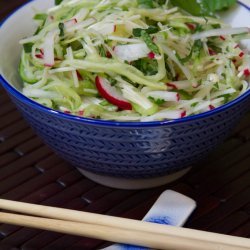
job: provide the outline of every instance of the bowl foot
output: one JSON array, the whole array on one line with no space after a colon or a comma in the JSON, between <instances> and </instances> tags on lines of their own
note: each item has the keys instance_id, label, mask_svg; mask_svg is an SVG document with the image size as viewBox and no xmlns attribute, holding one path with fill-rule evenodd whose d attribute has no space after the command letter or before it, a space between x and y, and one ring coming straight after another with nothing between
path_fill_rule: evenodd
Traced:
<instances>
[{"instance_id":1,"label":"bowl foot","mask_svg":"<svg viewBox=\"0 0 250 250\"><path fill-rule=\"evenodd\" d=\"M144 189L157 187L174 181L180 178L186 174L191 168L192 167L185 169L174 173L169 175L154 178L144 179L127 179L112 177L101 175L95 174L85 170L78 168L79 171L85 176L91 180L99 184L113 188L132 190Z\"/></svg>"}]
</instances>

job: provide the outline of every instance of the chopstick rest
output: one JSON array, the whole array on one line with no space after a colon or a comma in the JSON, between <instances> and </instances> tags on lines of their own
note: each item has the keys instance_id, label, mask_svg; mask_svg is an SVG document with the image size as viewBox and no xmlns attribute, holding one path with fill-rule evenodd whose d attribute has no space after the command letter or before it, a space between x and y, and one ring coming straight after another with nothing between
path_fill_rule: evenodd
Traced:
<instances>
[{"instance_id":1,"label":"chopstick rest","mask_svg":"<svg viewBox=\"0 0 250 250\"><path fill-rule=\"evenodd\" d=\"M143 219L143 221L151 222L161 224L176 226L183 226L193 211L196 207L196 202L192 199L177 192L170 190L165 190L160 196L148 212ZM101 250L133 250L137 249L135 246L126 245L122 244L114 244ZM143 250L148 248L139 247L138 249Z\"/></svg>"}]
</instances>

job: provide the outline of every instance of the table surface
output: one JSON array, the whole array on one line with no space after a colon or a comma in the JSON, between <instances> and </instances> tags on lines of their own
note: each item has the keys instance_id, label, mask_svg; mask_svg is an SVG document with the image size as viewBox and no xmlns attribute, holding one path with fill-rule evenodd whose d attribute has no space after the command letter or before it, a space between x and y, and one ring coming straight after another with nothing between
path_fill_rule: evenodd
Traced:
<instances>
[{"instance_id":1,"label":"table surface","mask_svg":"<svg viewBox=\"0 0 250 250\"><path fill-rule=\"evenodd\" d=\"M186 227L244 237L250 237L250 114L246 115L228 139L204 160L198 163L190 173L183 178L169 185L153 189L138 191L131 191L119 190L101 186L85 178L71 166L58 157L39 139L22 118L10 101L4 90L0 87L0 177L0 197L3 198L92 212L136 219L141 219L146 213L161 193L167 189L172 189L187 195L196 200L198 207L187 222ZM36 249L86 249L96 249L106 244L97 240L32 229L0 224L0 250L19 249L25 250ZM0 0L0 19L4 18L8 13L28 0Z\"/></svg>"}]
</instances>

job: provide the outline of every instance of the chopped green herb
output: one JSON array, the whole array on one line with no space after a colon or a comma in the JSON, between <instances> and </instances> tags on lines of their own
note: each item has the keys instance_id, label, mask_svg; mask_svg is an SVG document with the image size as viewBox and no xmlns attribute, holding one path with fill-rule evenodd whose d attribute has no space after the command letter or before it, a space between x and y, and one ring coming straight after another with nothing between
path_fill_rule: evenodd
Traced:
<instances>
[{"instance_id":1,"label":"chopped green herb","mask_svg":"<svg viewBox=\"0 0 250 250\"><path fill-rule=\"evenodd\" d=\"M221 25L219 24L212 24L212 26L211 24L212 28L217 29L221 28Z\"/></svg>"},{"instance_id":2,"label":"chopped green herb","mask_svg":"<svg viewBox=\"0 0 250 250\"><path fill-rule=\"evenodd\" d=\"M219 83L217 83L219 82L215 83L213 87L215 88L213 89L219 90Z\"/></svg>"},{"instance_id":3,"label":"chopped green herb","mask_svg":"<svg viewBox=\"0 0 250 250\"><path fill-rule=\"evenodd\" d=\"M113 78L109 78L109 80L112 86L116 85L117 84L117 80Z\"/></svg>"},{"instance_id":4,"label":"chopped green herb","mask_svg":"<svg viewBox=\"0 0 250 250\"><path fill-rule=\"evenodd\" d=\"M55 5L57 5L62 4L60 3L64 0L55 0Z\"/></svg>"},{"instance_id":5,"label":"chopped green herb","mask_svg":"<svg viewBox=\"0 0 250 250\"><path fill-rule=\"evenodd\" d=\"M149 34L144 30L141 33L141 37L144 41L150 50L156 54L160 54L159 50L157 46L153 41Z\"/></svg>"},{"instance_id":6,"label":"chopped green herb","mask_svg":"<svg viewBox=\"0 0 250 250\"><path fill-rule=\"evenodd\" d=\"M166 2L166 0L156 0L159 5L164 5Z\"/></svg>"},{"instance_id":7,"label":"chopped green herb","mask_svg":"<svg viewBox=\"0 0 250 250\"><path fill-rule=\"evenodd\" d=\"M180 94L180 98L183 100L191 100L193 97L193 95L188 93L187 91L183 90L175 90L176 92Z\"/></svg>"},{"instance_id":8,"label":"chopped green herb","mask_svg":"<svg viewBox=\"0 0 250 250\"><path fill-rule=\"evenodd\" d=\"M191 107L195 107L200 103L198 102L194 102L196 103L192 103L191 106Z\"/></svg>"},{"instance_id":9,"label":"chopped green herb","mask_svg":"<svg viewBox=\"0 0 250 250\"><path fill-rule=\"evenodd\" d=\"M62 23L60 22L58 26L60 31L60 32L59 36L62 37L64 37L64 25L65 27L64 23Z\"/></svg>"},{"instance_id":10,"label":"chopped green herb","mask_svg":"<svg viewBox=\"0 0 250 250\"><path fill-rule=\"evenodd\" d=\"M203 46L201 41L200 40L196 40L194 43L194 44L190 52L186 57L182 58L180 58L180 57L177 52L176 55L179 61L183 64L191 60L191 59L194 53L195 54L199 56L200 53Z\"/></svg>"},{"instance_id":11,"label":"chopped green herb","mask_svg":"<svg viewBox=\"0 0 250 250\"><path fill-rule=\"evenodd\" d=\"M195 33L202 32L204 30L202 25L200 24L196 24L196 26L194 32Z\"/></svg>"},{"instance_id":12,"label":"chopped green herb","mask_svg":"<svg viewBox=\"0 0 250 250\"><path fill-rule=\"evenodd\" d=\"M233 97L229 94L225 94L225 95L220 96L217 98L223 97L224 99L224 104L225 104L229 102L231 97Z\"/></svg>"},{"instance_id":13,"label":"chopped green herb","mask_svg":"<svg viewBox=\"0 0 250 250\"><path fill-rule=\"evenodd\" d=\"M136 28L133 29L133 35L136 37L141 37L142 35L142 31L144 31L148 34L154 34L158 32L159 30L159 28L155 26L150 26L146 29Z\"/></svg>"},{"instance_id":14,"label":"chopped green herb","mask_svg":"<svg viewBox=\"0 0 250 250\"><path fill-rule=\"evenodd\" d=\"M150 96L147 98L152 101L156 104L159 105L161 105L166 102L165 101L164 99L156 99Z\"/></svg>"},{"instance_id":15,"label":"chopped green herb","mask_svg":"<svg viewBox=\"0 0 250 250\"><path fill-rule=\"evenodd\" d=\"M46 20L48 16L48 15L43 13L39 13L37 14L32 18L35 20L37 20L46 21Z\"/></svg>"},{"instance_id":16,"label":"chopped green herb","mask_svg":"<svg viewBox=\"0 0 250 250\"><path fill-rule=\"evenodd\" d=\"M154 7L153 0L137 0L138 4L139 5L145 8L153 8Z\"/></svg>"},{"instance_id":17,"label":"chopped green herb","mask_svg":"<svg viewBox=\"0 0 250 250\"><path fill-rule=\"evenodd\" d=\"M103 46L99 46L98 48L99 52L99 55L102 57L107 57L106 54L106 52Z\"/></svg>"},{"instance_id":18,"label":"chopped green herb","mask_svg":"<svg viewBox=\"0 0 250 250\"><path fill-rule=\"evenodd\" d=\"M147 58L142 58L144 59L140 59L133 62L132 65L141 71L145 75L154 75L156 74L158 69L158 65L156 60L149 59Z\"/></svg>"},{"instance_id":19,"label":"chopped green herb","mask_svg":"<svg viewBox=\"0 0 250 250\"><path fill-rule=\"evenodd\" d=\"M194 0L170 0L171 4L180 8L188 12L193 15L200 16L211 16L215 15L216 11L222 10L230 7L236 3L236 0L198 0L200 1Z\"/></svg>"},{"instance_id":20,"label":"chopped green herb","mask_svg":"<svg viewBox=\"0 0 250 250\"><path fill-rule=\"evenodd\" d=\"M23 46L25 53L31 53L33 45L35 44L33 43L25 43L27 44L23 44Z\"/></svg>"},{"instance_id":21,"label":"chopped green herb","mask_svg":"<svg viewBox=\"0 0 250 250\"><path fill-rule=\"evenodd\" d=\"M101 102L100 105L105 106L107 106L111 104L106 100L105 100Z\"/></svg>"}]
</instances>

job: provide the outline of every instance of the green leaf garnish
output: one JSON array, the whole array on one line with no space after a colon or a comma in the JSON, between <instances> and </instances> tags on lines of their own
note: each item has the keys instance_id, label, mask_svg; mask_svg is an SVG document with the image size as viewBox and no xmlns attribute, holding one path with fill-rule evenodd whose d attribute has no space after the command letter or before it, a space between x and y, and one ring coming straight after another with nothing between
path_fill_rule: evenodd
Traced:
<instances>
[{"instance_id":1,"label":"green leaf garnish","mask_svg":"<svg viewBox=\"0 0 250 250\"><path fill-rule=\"evenodd\" d=\"M31 53L33 45L35 44L33 43L25 43L27 44L23 44L23 46L25 53Z\"/></svg>"},{"instance_id":2,"label":"green leaf garnish","mask_svg":"<svg viewBox=\"0 0 250 250\"><path fill-rule=\"evenodd\" d=\"M62 37L64 37L64 25L65 27L64 23L59 23L58 27L59 27L60 32L59 36Z\"/></svg>"},{"instance_id":3,"label":"green leaf garnish","mask_svg":"<svg viewBox=\"0 0 250 250\"><path fill-rule=\"evenodd\" d=\"M155 6L153 4L153 0L137 0L139 6L146 8L152 8Z\"/></svg>"},{"instance_id":4,"label":"green leaf garnish","mask_svg":"<svg viewBox=\"0 0 250 250\"><path fill-rule=\"evenodd\" d=\"M36 14L33 18L34 20L38 20L45 21L47 19L48 15L43 13L40 13Z\"/></svg>"},{"instance_id":5,"label":"green leaf garnish","mask_svg":"<svg viewBox=\"0 0 250 250\"><path fill-rule=\"evenodd\" d=\"M198 16L214 16L214 14L218 11L229 8L230 7L236 3L236 0L184 0L170 0L171 4L180 8L188 12L193 15Z\"/></svg>"},{"instance_id":6,"label":"green leaf garnish","mask_svg":"<svg viewBox=\"0 0 250 250\"><path fill-rule=\"evenodd\" d=\"M55 0L55 5L57 5L62 4L60 3L64 0Z\"/></svg>"}]
</instances>

